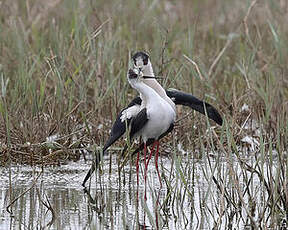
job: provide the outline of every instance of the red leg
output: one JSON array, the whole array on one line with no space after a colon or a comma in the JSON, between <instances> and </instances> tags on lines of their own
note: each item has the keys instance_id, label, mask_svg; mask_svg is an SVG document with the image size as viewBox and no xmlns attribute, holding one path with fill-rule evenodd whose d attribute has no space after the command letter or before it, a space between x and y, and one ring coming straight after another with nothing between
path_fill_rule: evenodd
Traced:
<instances>
[{"instance_id":1,"label":"red leg","mask_svg":"<svg viewBox=\"0 0 288 230\"><path fill-rule=\"evenodd\" d=\"M148 169L148 165L154 151L155 146L156 144L156 140L153 144L150 154L147 161L147 167Z\"/></svg>"},{"instance_id":2,"label":"red leg","mask_svg":"<svg viewBox=\"0 0 288 230\"><path fill-rule=\"evenodd\" d=\"M156 141L157 145L157 147L155 157L155 166L157 171L160 184L160 187L162 187L161 177L159 171L158 167L158 163L159 149L159 141Z\"/></svg>"},{"instance_id":3,"label":"red leg","mask_svg":"<svg viewBox=\"0 0 288 230\"><path fill-rule=\"evenodd\" d=\"M146 143L144 143L144 165L146 165L146 160L147 148Z\"/></svg>"},{"instance_id":4,"label":"red leg","mask_svg":"<svg viewBox=\"0 0 288 230\"><path fill-rule=\"evenodd\" d=\"M144 144L144 167L145 165L144 175L145 189L144 200L146 201L147 200L146 193L146 185L147 171L146 159L147 147L145 142Z\"/></svg>"},{"instance_id":5,"label":"red leg","mask_svg":"<svg viewBox=\"0 0 288 230\"><path fill-rule=\"evenodd\" d=\"M136 167L137 181L137 187L139 187L139 162L140 154L138 151L137 156L136 163Z\"/></svg>"},{"instance_id":6,"label":"red leg","mask_svg":"<svg viewBox=\"0 0 288 230\"><path fill-rule=\"evenodd\" d=\"M145 173L144 177L145 183L145 202L146 200L146 181L147 175L148 165L154 151L154 148L156 144L156 142L154 142L150 153L146 162L146 157L147 147L145 143L144 147L144 151L145 165Z\"/></svg>"}]
</instances>

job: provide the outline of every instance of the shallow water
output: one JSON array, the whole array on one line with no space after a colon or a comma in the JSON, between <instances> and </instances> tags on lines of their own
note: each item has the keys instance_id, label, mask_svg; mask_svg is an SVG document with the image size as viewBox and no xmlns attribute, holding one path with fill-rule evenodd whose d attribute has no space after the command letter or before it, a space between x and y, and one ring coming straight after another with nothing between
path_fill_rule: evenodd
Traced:
<instances>
[{"instance_id":1,"label":"shallow water","mask_svg":"<svg viewBox=\"0 0 288 230\"><path fill-rule=\"evenodd\" d=\"M102 175L93 176L89 184L89 193L85 193L81 185L83 179L89 168L89 163L81 161L58 167L45 167L43 171L40 167L18 166L1 169L0 179L2 187L0 189L0 204L1 208L0 219L0 229L131 229L158 229L207 229L212 229L215 225L222 229L229 227L247 227L247 215L234 213L232 205L227 205L222 193L213 182L212 175L216 173L229 181L229 168L225 161L217 161L217 165L213 160L196 160L183 156L182 158L170 157L161 157L160 169L162 176L162 188L161 188L152 158L149 167L147 179L147 201L144 200L144 194L143 161L140 176L140 184L137 190L136 173L134 165L127 163L119 175L116 157L112 157L112 161L105 159L102 169ZM255 186L255 198L265 200L266 195L260 183L255 179L251 186ZM232 167L238 174L241 181L241 167L235 162ZM10 213L6 210L11 201L20 196L9 209ZM233 186L227 182L227 190L233 192ZM234 217L229 220L229 214ZM257 219L257 211L254 218ZM11 187L8 185L11 180Z\"/></svg>"},{"instance_id":2,"label":"shallow water","mask_svg":"<svg viewBox=\"0 0 288 230\"><path fill-rule=\"evenodd\" d=\"M137 200L137 187L135 167L129 164L123 168L119 176L116 160L113 158L111 173L109 173L109 159L104 161L103 172L101 177L94 175L89 185L90 189L90 194L84 193L81 183L89 168L89 164L82 161L59 167L45 167L44 172L40 167L20 166L11 167L11 191L9 188L9 183L10 169L2 168L0 178L1 183L0 194L1 214L0 229L26 229L41 228L46 226L50 229L109 229L113 228L118 229L136 229L138 225L151 229L156 226L160 225L167 229L177 229L188 224L185 219L191 219L190 215L191 209L187 202L187 209L175 210L176 213L165 215L159 211L161 203L167 194L167 186L164 181L161 189L157 174L152 159L149 165L147 180L147 202L144 201L144 192L143 163L140 174L140 182ZM30 189L16 201L11 207L12 214L9 214L6 209L10 202L10 194L12 193L13 200L20 195L27 189ZM162 159L162 166L171 171L171 159L164 157ZM45 207L44 202L47 206L51 205L52 211ZM178 188L181 192L181 185L175 185L180 188ZM181 206L186 206L184 202ZM166 171L167 176L170 173ZM35 183L37 176L39 177Z\"/></svg>"}]
</instances>

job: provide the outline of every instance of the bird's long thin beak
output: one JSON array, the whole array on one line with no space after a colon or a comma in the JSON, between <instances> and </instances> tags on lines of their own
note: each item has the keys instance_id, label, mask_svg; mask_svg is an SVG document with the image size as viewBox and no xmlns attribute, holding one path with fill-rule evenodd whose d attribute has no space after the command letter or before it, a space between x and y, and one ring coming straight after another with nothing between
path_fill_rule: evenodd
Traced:
<instances>
[{"instance_id":1,"label":"bird's long thin beak","mask_svg":"<svg viewBox=\"0 0 288 230\"><path fill-rule=\"evenodd\" d=\"M144 79L164 79L162 77L148 76L143 76Z\"/></svg>"}]
</instances>

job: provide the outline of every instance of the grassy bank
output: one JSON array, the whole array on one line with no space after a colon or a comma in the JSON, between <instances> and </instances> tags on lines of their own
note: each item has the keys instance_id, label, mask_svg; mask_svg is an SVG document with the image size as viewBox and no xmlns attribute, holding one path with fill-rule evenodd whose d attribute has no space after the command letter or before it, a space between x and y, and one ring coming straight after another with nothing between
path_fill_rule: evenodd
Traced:
<instances>
[{"instance_id":1,"label":"grassy bank","mask_svg":"<svg viewBox=\"0 0 288 230\"><path fill-rule=\"evenodd\" d=\"M105 1L96 3L77 1L49 1L45 4L40 1L15 2L2 1L1 6L0 59L1 89L1 159L3 164L11 157L11 162L40 162L42 157L53 161L59 157L79 158L73 149L90 144L102 145L107 137L111 123L120 109L124 107L135 94L126 82L126 74L130 52L137 50L149 51L156 74L166 77L162 83L166 88L171 87L181 89L209 102L217 107L227 121L221 132L226 132L229 126L234 144L240 144L241 139L247 135L253 136L255 130L260 129L265 142L273 143L273 147L282 152L287 146L287 48L287 30L285 23L287 4L284 0L277 3L270 1L259 2L255 5L233 1L207 1L203 3L191 3L187 1L172 3L147 1L142 3L132 3ZM179 122L177 131L179 140L188 148L199 148L199 137L205 135L207 127L204 116L192 113L189 117ZM47 143L47 138L54 135L59 145L54 149ZM180 109L179 118L190 110ZM253 120L254 125L250 130L245 124L249 126ZM197 64L199 70L192 64L191 59ZM51 152L60 151L50 158ZM192 130L193 125L198 128Z\"/></svg>"},{"instance_id":2,"label":"grassy bank","mask_svg":"<svg viewBox=\"0 0 288 230\"><path fill-rule=\"evenodd\" d=\"M251 178L256 177L260 180L269 198L266 202L263 218L272 217L272 226L280 223L284 216L288 217L287 199L288 87L288 37L287 16L288 4L286 0L242 1L215 0L199 1L101 1L60 0L38 1L0 1L0 81L1 87L0 110L0 158L2 166L18 163L23 164L62 164L85 157L85 149L101 147L107 138L113 121L118 113L137 93L127 84L126 73L128 67L129 53L144 49L150 54L155 73L164 77L162 85L186 91L214 105L223 115L225 122L223 127L217 127L213 122L209 123L204 116L194 113L186 116L191 110L179 107L177 124L174 131L175 137L168 137L162 148L162 152L170 152L170 148L179 144L192 155L200 158L209 151L218 161L218 152L229 161L233 162L234 156L241 164L245 191L243 192L232 163L226 174L219 174L213 178L219 189L225 196L225 202L240 203L244 206L252 226L257 226L253 219L253 196L251 190ZM278 178L264 176L264 162L272 172L276 164ZM226 177L230 177L235 190L229 193L224 182ZM245 161L247 155L252 156L255 162L251 163ZM244 196L234 201L235 192ZM249 205L242 199L248 194ZM121 147L123 141L113 146ZM267 215L267 209L273 210Z\"/></svg>"}]
</instances>

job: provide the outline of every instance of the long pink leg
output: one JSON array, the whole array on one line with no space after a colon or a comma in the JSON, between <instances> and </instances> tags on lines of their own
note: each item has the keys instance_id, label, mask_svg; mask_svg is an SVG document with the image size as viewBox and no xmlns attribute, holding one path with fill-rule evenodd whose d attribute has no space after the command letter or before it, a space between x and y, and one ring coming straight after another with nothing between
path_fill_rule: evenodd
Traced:
<instances>
[{"instance_id":1,"label":"long pink leg","mask_svg":"<svg viewBox=\"0 0 288 230\"><path fill-rule=\"evenodd\" d=\"M147 171L146 163L146 159L147 147L145 142L144 145L144 164L145 168L144 175L145 189L144 200L146 201L147 200L146 193L146 185Z\"/></svg>"},{"instance_id":2,"label":"long pink leg","mask_svg":"<svg viewBox=\"0 0 288 230\"><path fill-rule=\"evenodd\" d=\"M156 143L156 140L153 144L151 151L146 164L147 166L148 169L148 165L151 158L153 154Z\"/></svg>"},{"instance_id":3,"label":"long pink leg","mask_svg":"<svg viewBox=\"0 0 288 230\"><path fill-rule=\"evenodd\" d=\"M136 163L136 167L137 181L137 190L139 186L139 162L140 154L138 151L137 156Z\"/></svg>"},{"instance_id":4,"label":"long pink leg","mask_svg":"<svg viewBox=\"0 0 288 230\"><path fill-rule=\"evenodd\" d=\"M146 194L146 181L147 175L148 165L151 158L154 150L155 142L154 142L153 146L146 162L146 157L147 147L145 142L144 147L144 160L145 158L144 162L145 170L144 176L145 186L145 194L144 198L146 202L147 199Z\"/></svg>"},{"instance_id":5,"label":"long pink leg","mask_svg":"<svg viewBox=\"0 0 288 230\"><path fill-rule=\"evenodd\" d=\"M162 187L161 177L159 171L158 167L158 163L159 149L159 141L155 141L157 145L157 147L155 157L155 166L157 171L160 184L160 187Z\"/></svg>"}]
</instances>

